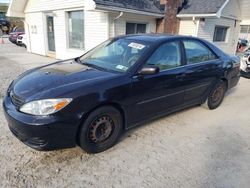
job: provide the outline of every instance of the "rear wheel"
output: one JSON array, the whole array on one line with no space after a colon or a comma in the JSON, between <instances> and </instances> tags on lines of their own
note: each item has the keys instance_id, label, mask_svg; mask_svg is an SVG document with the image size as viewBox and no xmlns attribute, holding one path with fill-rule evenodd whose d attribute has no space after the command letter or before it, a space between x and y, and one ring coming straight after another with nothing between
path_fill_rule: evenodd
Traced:
<instances>
[{"instance_id":1,"label":"rear wheel","mask_svg":"<svg viewBox=\"0 0 250 188\"><path fill-rule=\"evenodd\" d=\"M213 110L219 107L223 101L225 94L226 90L226 86L224 82L222 81L220 81L220 82L216 84L214 88L211 90L205 103L204 104L205 107L211 110Z\"/></svg>"},{"instance_id":2,"label":"rear wheel","mask_svg":"<svg viewBox=\"0 0 250 188\"><path fill-rule=\"evenodd\" d=\"M79 140L79 144L82 149L89 153L98 153L106 150L113 146L116 143L120 136L122 131L123 124L122 117L119 111L116 109L110 106L106 106L97 109L90 114L83 124L80 133Z\"/></svg>"}]
</instances>

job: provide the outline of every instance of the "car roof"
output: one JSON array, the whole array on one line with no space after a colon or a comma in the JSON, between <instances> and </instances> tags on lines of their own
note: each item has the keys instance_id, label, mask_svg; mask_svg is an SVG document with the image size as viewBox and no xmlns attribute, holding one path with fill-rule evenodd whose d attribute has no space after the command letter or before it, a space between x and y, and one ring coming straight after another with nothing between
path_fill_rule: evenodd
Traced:
<instances>
[{"instance_id":1,"label":"car roof","mask_svg":"<svg viewBox=\"0 0 250 188\"><path fill-rule=\"evenodd\" d=\"M166 41L172 39L181 39L183 38L188 39L186 38L195 39L199 39L191 36L172 35L170 34L133 34L131 35L124 35L116 37L115 38L121 39L121 38L130 40L134 40L146 42L152 43L150 42L158 43Z\"/></svg>"},{"instance_id":2,"label":"car roof","mask_svg":"<svg viewBox=\"0 0 250 188\"><path fill-rule=\"evenodd\" d=\"M124 35L115 37L114 39L125 39L137 41L139 42L140 41L144 43L153 43L157 45L170 40L179 39L179 40L186 39L198 40L199 41L206 44L208 46L219 56L221 57L225 57L226 55L225 53L213 44L203 39L197 37L189 36L178 35L164 34L135 34L131 35Z\"/></svg>"}]
</instances>

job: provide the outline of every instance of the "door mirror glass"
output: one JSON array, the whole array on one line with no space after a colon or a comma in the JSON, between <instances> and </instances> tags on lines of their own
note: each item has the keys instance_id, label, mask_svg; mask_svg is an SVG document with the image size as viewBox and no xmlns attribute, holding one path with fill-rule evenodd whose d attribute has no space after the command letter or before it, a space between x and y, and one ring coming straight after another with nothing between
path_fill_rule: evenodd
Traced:
<instances>
[{"instance_id":1,"label":"door mirror glass","mask_svg":"<svg viewBox=\"0 0 250 188\"><path fill-rule=\"evenodd\" d=\"M143 67L141 71L139 71L139 74L142 75L154 75L159 73L160 71L159 67L155 66L145 66L147 67Z\"/></svg>"}]
</instances>

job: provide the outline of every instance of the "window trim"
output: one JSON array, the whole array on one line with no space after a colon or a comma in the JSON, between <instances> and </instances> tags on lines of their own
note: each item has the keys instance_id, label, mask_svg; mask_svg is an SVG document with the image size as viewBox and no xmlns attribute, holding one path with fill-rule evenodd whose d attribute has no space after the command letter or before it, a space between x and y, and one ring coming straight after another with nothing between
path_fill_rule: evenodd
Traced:
<instances>
[{"instance_id":1,"label":"window trim","mask_svg":"<svg viewBox=\"0 0 250 188\"><path fill-rule=\"evenodd\" d=\"M86 49L85 31L85 10L81 8L77 8L73 9L68 9L64 12L65 16L65 23L66 31L65 29L66 33L66 48L67 50L78 51L85 51ZM78 11L82 11L83 13L83 26L84 24L83 33L83 37L84 41L83 44L83 48L73 48L69 46L69 22L68 24L69 20L69 12L76 12Z\"/></svg>"},{"instance_id":2,"label":"window trim","mask_svg":"<svg viewBox=\"0 0 250 188\"><path fill-rule=\"evenodd\" d=\"M161 71L160 72L160 73L169 71L178 69L188 67L201 65L211 63L213 61L217 60L217 61L220 59L216 59L214 60L210 60L202 62L201 62L194 64L187 64L183 65L173 68L168 69Z\"/></svg>"},{"instance_id":3,"label":"window trim","mask_svg":"<svg viewBox=\"0 0 250 188\"><path fill-rule=\"evenodd\" d=\"M202 63L210 62L213 61L218 60L220 59L216 53L206 44L202 41L195 39L181 39L182 46L183 52L184 56L183 54L185 61L184 59L185 65L196 65ZM185 48L184 41L192 41L196 43L200 44L208 49L216 58L212 60L209 60L196 63L190 64L188 64L187 59L186 49Z\"/></svg>"},{"instance_id":4,"label":"window trim","mask_svg":"<svg viewBox=\"0 0 250 188\"><path fill-rule=\"evenodd\" d=\"M135 71L134 76L137 76L138 71L140 71L146 64L148 60L157 49L162 45L169 42L175 42L179 43L181 52L181 66L176 67L160 71L159 73L162 74L175 70L176 70L187 67L198 66L205 64L210 63L213 61L220 61L220 59L219 57L207 44L202 41L198 40L194 38L182 38L178 39L171 39L167 41L165 41L158 45L155 49L150 52L151 56L150 54L145 60L145 63L141 64ZM198 42L205 46L207 48L215 55L216 59L207 61L205 61L193 64L187 64L186 57L186 53L183 41L187 41L188 40Z\"/></svg>"},{"instance_id":5,"label":"window trim","mask_svg":"<svg viewBox=\"0 0 250 188\"><path fill-rule=\"evenodd\" d=\"M216 43L227 43L228 41L228 35L230 27L230 26L215 25L213 36L213 42ZM217 41L215 40L216 36L216 30L217 28L221 28L226 29L226 33L225 40L223 41Z\"/></svg>"}]
</instances>

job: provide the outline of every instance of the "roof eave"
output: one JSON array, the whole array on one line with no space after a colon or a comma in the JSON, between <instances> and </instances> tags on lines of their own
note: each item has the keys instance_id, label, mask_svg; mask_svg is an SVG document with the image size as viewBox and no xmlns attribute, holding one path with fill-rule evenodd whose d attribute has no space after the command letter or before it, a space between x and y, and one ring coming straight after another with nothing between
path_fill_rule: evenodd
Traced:
<instances>
[{"instance_id":1,"label":"roof eave","mask_svg":"<svg viewBox=\"0 0 250 188\"><path fill-rule=\"evenodd\" d=\"M224 9L229 2L231 0L226 0L225 2L219 10L218 9L217 16L220 18L222 15L222 13Z\"/></svg>"},{"instance_id":2,"label":"roof eave","mask_svg":"<svg viewBox=\"0 0 250 188\"><path fill-rule=\"evenodd\" d=\"M152 16L158 18L163 18L164 16L163 12L162 14L158 13L154 13L150 12L142 11L131 9L122 8L118 7L111 7L103 5L99 5L97 3L95 8L100 10L113 11L123 12L137 14L148 16Z\"/></svg>"},{"instance_id":3,"label":"roof eave","mask_svg":"<svg viewBox=\"0 0 250 188\"><path fill-rule=\"evenodd\" d=\"M177 15L178 18L182 18L197 17L213 17L220 18L222 15L222 13L224 9L229 2L231 0L226 0L225 2L216 13L200 14L181 14Z\"/></svg>"},{"instance_id":4,"label":"roof eave","mask_svg":"<svg viewBox=\"0 0 250 188\"><path fill-rule=\"evenodd\" d=\"M216 13L213 13L209 14L178 14L177 17L180 18L187 18L200 17L200 18L207 17L211 17L209 18L214 17L218 17L218 14Z\"/></svg>"},{"instance_id":5,"label":"roof eave","mask_svg":"<svg viewBox=\"0 0 250 188\"><path fill-rule=\"evenodd\" d=\"M25 16L24 10L19 10L21 11L16 10L16 3L18 6L19 7L25 7L25 6L27 2L26 0L22 0L22 1L19 0L18 3L15 1L17 0L11 0L10 2L6 16L11 17L19 17L24 18Z\"/></svg>"},{"instance_id":6,"label":"roof eave","mask_svg":"<svg viewBox=\"0 0 250 188\"><path fill-rule=\"evenodd\" d=\"M8 11L6 15L8 17L15 17L24 18L25 16L26 15L22 12L20 12L12 11L8 9Z\"/></svg>"}]
</instances>

